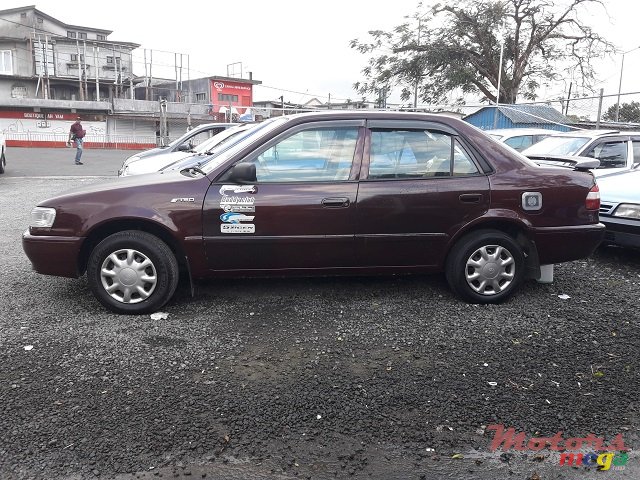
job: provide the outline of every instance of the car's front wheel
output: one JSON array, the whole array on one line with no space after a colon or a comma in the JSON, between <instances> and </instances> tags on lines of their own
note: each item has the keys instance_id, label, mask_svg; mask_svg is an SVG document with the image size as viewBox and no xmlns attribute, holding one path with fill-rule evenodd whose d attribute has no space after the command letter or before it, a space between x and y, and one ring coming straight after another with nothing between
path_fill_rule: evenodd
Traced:
<instances>
[{"instance_id":1,"label":"car's front wheel","mask_svg":"<svg viewBox=\"0 0 640 480\"><path fill-rule=\"evenodd\" d=\"M113 312L127 314L141 314L156 311L168 302L174 293L178 283L179 274L178 263L171 249L161 240L153 235L138 231L123 231L107 237L96 246L90 255L87 267L87 277L89 286L96 297L103 305Z\"/></svg>"},{"instance_id":2,"label":"car's front wheel","mask_svg":"<svg viewBox=\"0 0 640 480\"><path fill-rule=\"evenodd\" d=\"M505 233L495 230L479 230L466 235L457 242L451 251L446 264L446 278L451 288L459 296L470 303L497 303L506 299L515 291L524 278L524 254L522 249L513 238Z\"/></svg>"}]
</instances>

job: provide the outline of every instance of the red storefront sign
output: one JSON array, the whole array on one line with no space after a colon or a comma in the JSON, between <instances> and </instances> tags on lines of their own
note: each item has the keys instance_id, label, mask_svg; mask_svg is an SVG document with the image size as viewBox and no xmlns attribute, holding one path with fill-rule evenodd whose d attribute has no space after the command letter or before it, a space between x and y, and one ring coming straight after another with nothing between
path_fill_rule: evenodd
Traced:
<instances>
[{"instance_id":1,"label":"red storefront sign","mask_svg":"<svg viewBox=\"0 0 640 480\"><path fill-rule=\"evenodd\" d=\"M211 87L211 97L214 108L214 112L219 112L221 107L242 107L244 108L252 106L252 84L248 83L224 80L212 80L210 81Z\"/></svg>"}]
</instances>

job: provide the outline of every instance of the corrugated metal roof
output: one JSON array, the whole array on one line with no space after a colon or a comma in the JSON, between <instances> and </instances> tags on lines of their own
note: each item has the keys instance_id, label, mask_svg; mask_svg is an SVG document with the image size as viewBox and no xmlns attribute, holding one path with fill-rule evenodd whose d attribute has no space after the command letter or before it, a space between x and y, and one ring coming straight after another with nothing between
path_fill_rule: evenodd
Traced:
<instances>
[{"instance_id":1,"label":"corrugated metal roof","mask_svg":"<svg viewBox=\"0 0 640 480\"><path fill-rule=\"evenodd\" d=\"M567 124L570 120L552 107L541 105L503 105L499 107L499 111L516 124L538 124L548 122L553 122Z\"/></svg>"}]
</instances>

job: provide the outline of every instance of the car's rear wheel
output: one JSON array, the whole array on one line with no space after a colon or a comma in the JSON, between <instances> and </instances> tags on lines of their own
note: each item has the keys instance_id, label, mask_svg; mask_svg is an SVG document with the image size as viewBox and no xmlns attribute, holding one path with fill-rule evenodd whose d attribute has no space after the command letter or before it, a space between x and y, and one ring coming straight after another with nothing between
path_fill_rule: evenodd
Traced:
<instances>
[{"instance_id":1,"label":"car's rear wheel","mask_svg":"<svg viewBox=\"0 0 640 480\"><path fill-rule=\"evenodd\" d=\"M5 173L6 161L5 153L3 151L0 156L0 174L1 174Z\"/></svg>"},{"instance_id":2,"label":"car's rear wheel","mask_svg":"<svg viewBox=\"0 0 640 480\"><path fill-rule=\"evenodd\" d=\"M473 303L498 303L509 297L518 287L524 277L524 254L522 249L512 237L500 231L494 230L479 230L466 235L457 242L451 251L446 264L446 278L453 291L464 300Z\"/></svg>"},{"instance_id":3,"label":"car's rear wheel","mask_svg":"<svg viewBox=\"0 0 640 480\"><path fill-rule=\"evenodd\" d=\"M123 231L107 237L95 247L90 255L87 267L87 277L90 288L98 300L112 312L127 314L141 314L156 311L168 302L174 293L178 283L179 275L178 263L171 249L161 240L153 235L138 231Z\"/></svg>"}]
</instances>

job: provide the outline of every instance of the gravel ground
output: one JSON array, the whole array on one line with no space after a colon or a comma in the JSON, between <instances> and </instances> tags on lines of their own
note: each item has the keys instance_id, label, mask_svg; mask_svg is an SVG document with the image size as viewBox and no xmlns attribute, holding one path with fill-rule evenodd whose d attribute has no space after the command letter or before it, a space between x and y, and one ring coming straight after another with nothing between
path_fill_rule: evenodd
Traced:
<instances>
[{"instance_id":1,"label":"gravel ground","mask_svg":"<svg viewBox=\"0 0 640 480\"><path fill-rule=\"evenodd\" d=\"M0 479L169 478L287 479L292 478L526 478L640 478L639 458L633 450L624 470L603 472L558 466L558 456L548 452L489 452L492 435L483 428L501 423L532 436L550 436L562 430L565 438L594 434L610 440L620 432L628 446L638 449L639 335L640 252L609 247L599 249L590 259L556 266L556 280L551 286L529 282L507 303L496 306L471 306L454 299L442 276L278 280L225 280L199 284L193 299L184 285L166 308L166 320L108 314L91 295L85 281L40 276L32 272L19 244L31 207L43 198L92 179L0 177L0 210L2 217L0 266L5 287L0 317Z\"/></svg>"}]
</instances>

